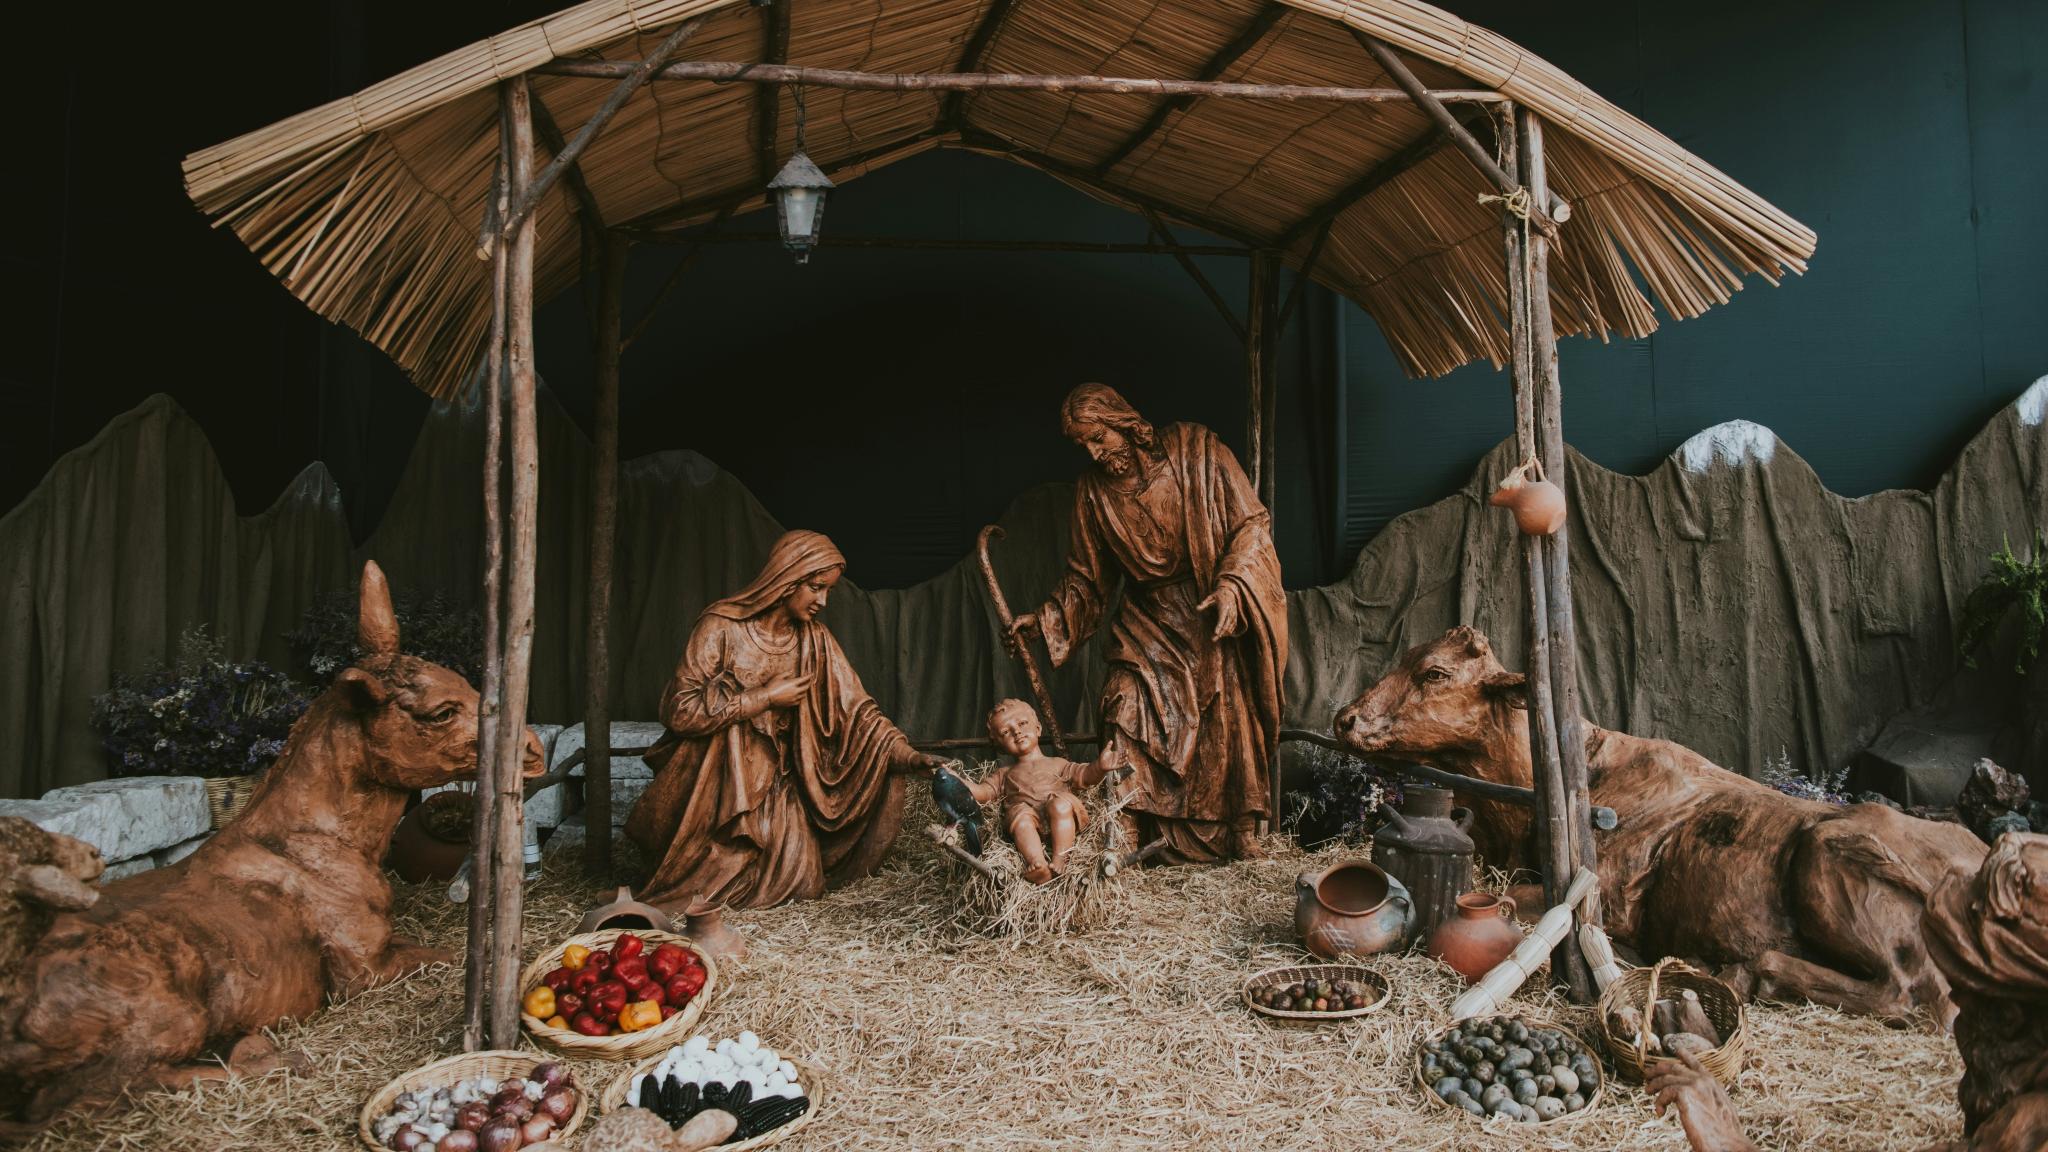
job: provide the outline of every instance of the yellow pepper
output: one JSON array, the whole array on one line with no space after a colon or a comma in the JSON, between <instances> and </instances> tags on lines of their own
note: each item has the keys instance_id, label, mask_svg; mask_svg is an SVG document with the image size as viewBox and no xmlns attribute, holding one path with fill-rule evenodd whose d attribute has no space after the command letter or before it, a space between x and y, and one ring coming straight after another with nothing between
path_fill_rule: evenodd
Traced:
<instances>
[{"instance_id":1,"label":"yellow pepper","mask_svg":"<svg viewBox=\"0 0 2048 1152\"><path fill-rule=\"evenodd\" d=\"M549 1018L545 1022L547 1027L567 1030L570 1026L567 1020L558 1014Z\"/></svg>"},{"instance_id":2,"label":"yellow pepper","mask_svg":"<svg viewBox=\"0 0 2048 1152\"><path fill-rule=\"evenodd\" d=\"M579 970L583 968L590 952L586 946L571 944L565 947L562 963L562 967L572 970Z\"/></svg>"},{"instance_id":3,"label":"yellow pepper","mask_svg":"<svg viewBox=\"0 0 2048 1152\"><path fill-rule=\"evenodd\" d=\"M639 1032L658 1025L662 1022L660 1005L652 1000L646 1000L627 1005L620 1013L619 1024L622 1032Z\"/></svg>"},{"instance_id":4,"label":"yellow pepper","mask_svg":"<svg viewBox=\"0 0 2048 1152\"><path fill-rule=\"evenodd\" d=\"M526 994L522 1002L522 1007L526 1014L544 1020L556 1015L556 998L554 990L543 984L536 986Z\"/></svg>"}]
</instances>

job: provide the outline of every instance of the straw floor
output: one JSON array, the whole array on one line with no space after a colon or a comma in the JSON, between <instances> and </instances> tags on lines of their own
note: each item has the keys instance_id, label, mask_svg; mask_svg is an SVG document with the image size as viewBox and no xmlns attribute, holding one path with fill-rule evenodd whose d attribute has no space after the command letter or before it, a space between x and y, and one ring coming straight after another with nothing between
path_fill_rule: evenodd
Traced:
<instances>
[{"instance_id":1,"label":"straw floor","mask_svg":"<svg viewBox=\"0 0 2048 1152\"><path fill-rule=\"evenodd\" d=\"M1116 1149L1683 1149L1677 1124L1654 1116L1640 1091L1615 1083L1600 1110L1579 1124L1493 1129L1424 1105L1408 1064L1418 1039L1444 1023L1456 978L1424 958L1381 958L1374 965L1393 980L1393 998L1380 1013L1334 1026L1275 1025L1246 1013L1237 996L1244 976L1297 958L1291 928L1293 876L1316 860L1275 841L1276 858L1224 867L1155 869L1126 879L1117 915L1091 931L1027 944L966 934L952 916L947 874L915 811L897 853L882 873L821 901L729 917L753 949L701 1025L715 1036L752 1028L769 1043L826 1069L832 1089L825 1116L782 1147L804 1149L1081 1147ZM456 1049L461 974L446 966L340 1004L277 1037L309 1057L314 1071L145 1097L125 1115L68 1121L29 1146L39 1152L112 1149L348 1148L361 1102L391 1076ZM1752 1135L1766 1149L1910 1149L1960 1134L1953 1092L1960 1064L1948 1040L1810 1008L1753 1008L1752 1061L1735 1098ZM583 885L554 861L546 878L529 889L528 955L570 930L583 908ZM401 926L435 943L460 948L462 916L425 888L401 891ZM1527 996L1516 1007L1550 1013L1591 1036L1586 1014ZM598 1091L617 1067L586 1062L575 1071Z\"/></svg>"}]
</instances>

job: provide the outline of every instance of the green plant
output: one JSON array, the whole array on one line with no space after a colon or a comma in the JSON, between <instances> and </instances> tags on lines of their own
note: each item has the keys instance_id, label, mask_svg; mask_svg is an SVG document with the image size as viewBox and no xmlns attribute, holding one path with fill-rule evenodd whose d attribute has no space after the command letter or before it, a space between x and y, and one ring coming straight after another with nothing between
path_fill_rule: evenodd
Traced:
<instances>
[{"instance_id":1,"label":"green plant","mask_svg":"<svg viewBox=\"0 0 2048 1152\"><path fill-rule=\"evenodd\" d=\"M1966 667L1975 668L1975 655L2016 605L2020 611L2020 631L2015 660L2015 672L2023 677L2039 655L2045 629L2048 629L2048 548L2041 533L2037 532L2029 559L2015 556L2007 538L2003 548L1990 558L1990 570L1965 601L1958 636L1958 654Z\"/></svg>"},{"instance_id":2,"label":"green plant","mask_svg":"<svg viewBox=\"0 0 2048 1152\"><path fill-rule=\"evenodd\" d=\"M475 683L482 666L482 620L477 609L458 605L444 593L401 587L394 590L393 605L399 626L403 652L446 667ZM357 647L359 596L354 589L325 593L307 608L287 640L311 681L317 686L326 687L343 670L355 664L363 655Z\"/></svg>"}]
</instances>

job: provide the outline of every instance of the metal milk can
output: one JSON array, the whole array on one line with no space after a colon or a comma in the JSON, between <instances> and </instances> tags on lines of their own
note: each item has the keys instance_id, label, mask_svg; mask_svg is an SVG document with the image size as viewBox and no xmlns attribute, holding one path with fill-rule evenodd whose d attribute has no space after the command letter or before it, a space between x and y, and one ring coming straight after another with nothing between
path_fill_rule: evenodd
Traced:
<instances>
[{"instance_id":1,"label":"metal milk can","mask_svg":"<svg viewBox=\"0 0 2048 1152\"><path fill-rule=\"evenodd\" d=\"M1417 785L1406 785L1404 810L1384 809L1388 823L1374 833L1372 857L1374 863L1408 889L1415 911L1404 944L1426 939L1439 923L1457 914L1457 899L1471 889L1474 845L1468 834L1474 817L1470 809L1452 807L1452 793L1446 789Z\"/></svg>"}]
</instances>

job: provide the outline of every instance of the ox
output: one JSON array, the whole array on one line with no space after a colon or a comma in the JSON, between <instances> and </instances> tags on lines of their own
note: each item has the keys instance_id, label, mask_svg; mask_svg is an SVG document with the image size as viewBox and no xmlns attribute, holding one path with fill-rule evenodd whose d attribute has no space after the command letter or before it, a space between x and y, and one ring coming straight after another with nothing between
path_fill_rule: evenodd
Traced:
<instances>
[{"instance_id":1,"label":"ox","mask_svg":"<svg viewBox=\"0 0 2048 1152\"><path fill-rule=\"evenodd\" d=\"M1834 805L1796 799L1724 769L1677 743L1612 732L1582 721L1592 802L1615 809L1619 826L1597 836L1606 929L1645 956L1678 955L1715 965L1738 989L1769 997L1803 998L1865 1014L1899 1017L1924 1009L1945 1026L1954 1016L1945 979L1929 959L1919 928L1927 894L1952 874L1974 874L1984 861L1986 847L1963 827L1911 818L1880 805ZM1406 758L1483 780L1532 786L1525 676L1505 671L1478 630L1462 626L1407 652L1396 667L1334 718L1335 735L1362 755ZM1528 813L1480 802L1475 839L1498 860L1532 856Z\"/></svg>"},{"instance_id":2,"label":"ox","mask_svg":"<svg viewBox=\"0 0 2048 1152\"><path fill-rule=\"evenodd\" d=\"M128 1088L177 1087L228 1071L255 1071L276 1062L261 1029L318 1011L329 995L346 996L450 956L394 936L389 918L393 891L379 864L410 793L473 773L476 762L479 694L458 673L400 653L398 628L384 575L373 562L363 570L358 625L362 659L313 702L241 816L184 861L107 885L91 908L60 914L28 955L12 998L0 1006L0 1079L25 1092L25 1120L39 1125L67 1106L106 1102ZM529 777L543 772L540 744L527 732L523 769ZM227 1067L199 1062L207 1050L230 1046Z\"/></svg>"}]
</instances>

